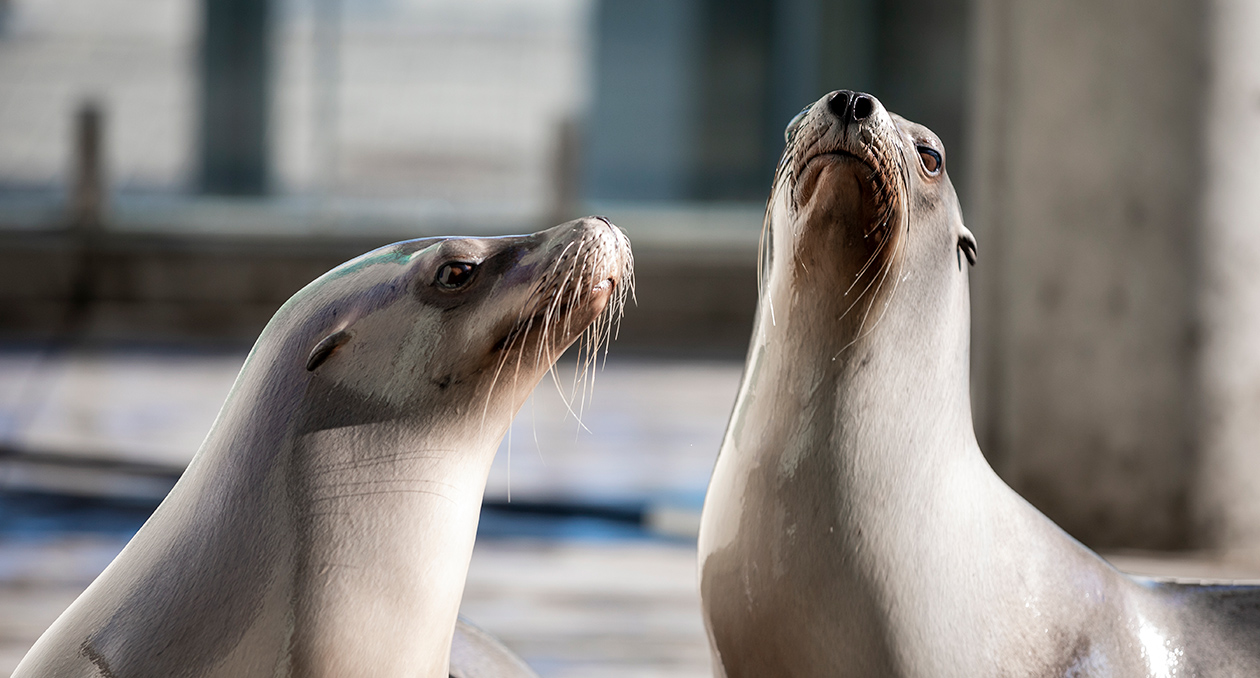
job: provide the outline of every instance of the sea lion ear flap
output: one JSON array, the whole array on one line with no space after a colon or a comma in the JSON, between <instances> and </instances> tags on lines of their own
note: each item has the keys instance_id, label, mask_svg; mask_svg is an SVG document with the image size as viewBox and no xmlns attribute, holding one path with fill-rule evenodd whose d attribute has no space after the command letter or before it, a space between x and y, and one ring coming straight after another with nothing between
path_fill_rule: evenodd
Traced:
<instances>
[{"instance_id":1,"label":"sea lion ear flap","mask_svg":"<svg viewBox=\"0 0 1260 678\"><path fill-rule=\"evenodd\" d=\"M337 349L349 341L354 336L351 331L344 329L330 334L320 341L312 350L306 363L307 371L313 371L329 358Z\"/></svg>"},{"instance_id":2,"label":"sea lion ear flap","mask_svg":"<svg viewBox=\"0 0 1260 678\"><path fill-rule=\"evenodd\" d=\"M975 265L977 258L977 243L975 237L970 230L963 226L958 239L958 248L971 266Z\"/></svg>"}]
</instances>

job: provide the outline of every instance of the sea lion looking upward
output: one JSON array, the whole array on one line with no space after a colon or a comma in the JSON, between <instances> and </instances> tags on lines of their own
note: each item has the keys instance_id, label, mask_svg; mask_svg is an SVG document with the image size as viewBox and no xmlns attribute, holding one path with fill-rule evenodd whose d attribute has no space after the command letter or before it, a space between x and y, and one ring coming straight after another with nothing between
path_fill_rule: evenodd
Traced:
<instances>
[{"instance_id":1,"label":"sea lion looking upward","mask_svg":"<svg viewBox=\"0 0 1260 678\"><path fill-rule=\"evenodd\" d=\"M767 209L761 296L745 373L705 500L699 544L702 604L718 677L861 677L1106 676L1260 676L1260 590L1254 587L1191 586L1126 577L1061 530L1003 483L985 462L974 436L968 386L969 315L968 266L976 251L945 169L945 149L931 130L889 113L870 95L838 90L820 99L792 122Z\"/></svg>"},{"instance_id":2,"label":"sea lion looking upward","mask_svg":"<svg viewBox=\"0 0 1260 678\"><path fill-rule=\"evenodd\" d=\"M475 666L449 666L452 640L491 459L517 410L562 351L588 330L587 354L592 356L618 315L631 284L632 261L627 237L606 219L581 219L534 235L502 238L436 238L402 242L370 252L327 273L287 301L261 334L202 447L168 497L109 567L42 636L13 674L19 677L389 677L484 676L486 667L512 667L500 658ZM457 647L461 658L495 644L467 630Z\"/></svg>"}]
</instances>

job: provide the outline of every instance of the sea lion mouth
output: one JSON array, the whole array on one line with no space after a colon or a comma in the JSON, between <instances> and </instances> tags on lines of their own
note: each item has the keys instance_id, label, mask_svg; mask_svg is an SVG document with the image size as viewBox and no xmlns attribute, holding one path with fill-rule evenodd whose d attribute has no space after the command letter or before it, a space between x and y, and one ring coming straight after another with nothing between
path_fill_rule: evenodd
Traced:
<instances>
[{"instance_id":1,"label":"sea lion mouth","mask_svg":"<svg viewBox=\"0 0 1260 678\"><path fill-rule=\"evenodd\" d=\"M871 220L863 232L864 237L886 232L899 204L899 194L903 187L903 170L895 140L885 133L859 134L841 133L838 139L826 139L831 143L822 144L823 138L816 141L791 172L792 186L791 195L796 209L802 209L817 192L825 166L831 164L852 163L855 172L864 186L864 198L869 201Z\"/></svg>"},{"instance_id":2,"label":"sea lion mouth","mask_svg":"<svg viewBox=\"0 0 1260 678\"><path fill-rule=\"evenodd\" d=\"M800 169L796 173L796 200L799 207L809 201L817 187L816 183L819 179L825 165L833 164L851 163L864 169L872 177L877 176L879 172L873 161L869 156L852 152L843 148L837 148L826 150L817 150L807 156L800 165Z\"/></svg>"},{"instance_id":3,"label":"sea lion mouth","mask_svg":"<svg viewBox=\"0 0 1260 678\"><path fill-rule=\"evenodd\" d=\"M870 159L844 149L833 149L815 152L807 157L802 164L800 172L802 174L810 169L811 165L817 162L831 159L844 158L852 160L866 166L872 172L877 171Z\"/></svg>"}]
</instances>

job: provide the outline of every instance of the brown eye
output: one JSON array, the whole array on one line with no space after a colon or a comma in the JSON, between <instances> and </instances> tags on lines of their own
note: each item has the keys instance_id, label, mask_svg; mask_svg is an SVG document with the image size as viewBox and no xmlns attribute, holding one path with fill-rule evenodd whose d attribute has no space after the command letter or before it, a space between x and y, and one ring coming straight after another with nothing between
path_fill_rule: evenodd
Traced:
<instances>
[{"instance_id":1,"label":"brown eye","mask_svg":"<svg viewBox=\"0 0 1260 678\"><path fill-rule=\"evenodd\" d=\"M466 284L472 277L473 272L477 265L469 262L450 262L442 266L438 271L435 281L437 285L447 288L452 289L460 287Z\"/></svg>"},{"instance_id":2,"label":"brown eye","mask_svg":"<svg viewBox=\"0 0 1260 678\"><path fill-rule=\"evenodd\" d=\"M926 171L930 174L934 175L940 172L942 164L942 159L939 153L935 150L926 146L918 146L917 148L923 165Z\"/></svg>"}]
</instances>

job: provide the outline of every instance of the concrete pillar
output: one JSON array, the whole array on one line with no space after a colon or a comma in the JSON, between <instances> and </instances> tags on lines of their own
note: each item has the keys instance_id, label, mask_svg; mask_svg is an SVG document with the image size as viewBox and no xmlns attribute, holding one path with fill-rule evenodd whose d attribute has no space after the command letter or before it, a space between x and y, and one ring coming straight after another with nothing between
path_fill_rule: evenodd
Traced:
<instances>
[{"instance_id":1,"label":"concrete pillar","mask_svg":"<svg viewBox=\"0 0 1260 678\"><path fill-rule=\"evenodd\" d=\"M973 27L972 187L966 219L980 241L973 294L977 315L973 360L978 394L977 415L982 446L1008 482L1070 532L1095 547L1173 548L1188 545L1195 440L1194 255L1200 218L1205 57L1203 0L1068 0L976 0Z\"/></svg>"},{"instance_id":2,"label":"concrete pillar","mask_svg":"<svg viewBox=\"0 0 1260 678\"><path fill-rule=\"evenodd\" d=\"M1255 198L1260 190L1260 51L1260 4L1250 0L1215 0L1210 3L1208 92L1204 99L1184 98L1184 107L1203 109L1206 120L1206 180L1203 229L1199 241L1201 280L1199 295L1202 329L1200 434L1200 466L1194 504L1197 545L1260 559L1260 206Z\"/></svg>"}]
</instances>

